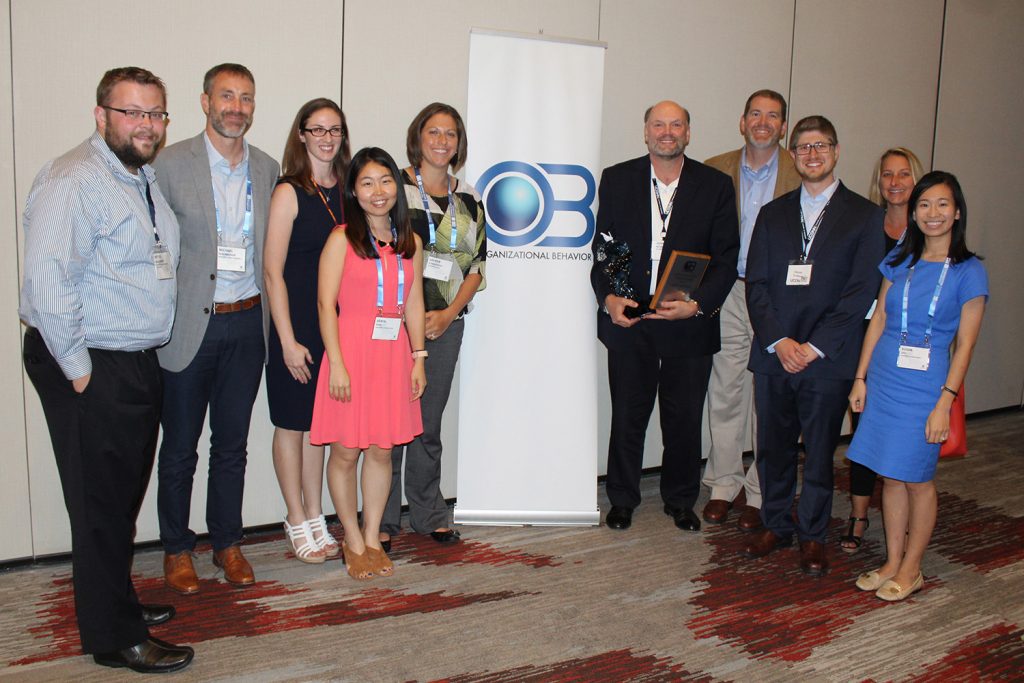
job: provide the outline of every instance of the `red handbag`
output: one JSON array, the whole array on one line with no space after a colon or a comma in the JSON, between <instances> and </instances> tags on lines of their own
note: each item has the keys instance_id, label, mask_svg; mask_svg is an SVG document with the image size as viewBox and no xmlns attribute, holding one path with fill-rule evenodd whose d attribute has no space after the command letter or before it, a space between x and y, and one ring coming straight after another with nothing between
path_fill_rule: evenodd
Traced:
<instances>
[{"instance_id":1,"label":"red handbag","mask_svg":"<svg viewBox=\"0 0 1024 683\"><path fill-rule=\"evenodd\" d=\"M965 415L965 387L963 385L952 403L950 414L949 435L946 441L942 443L940 451L940 458L951 457L961 457L967 454L966 426Z\"/></svg>"}]
</instances>

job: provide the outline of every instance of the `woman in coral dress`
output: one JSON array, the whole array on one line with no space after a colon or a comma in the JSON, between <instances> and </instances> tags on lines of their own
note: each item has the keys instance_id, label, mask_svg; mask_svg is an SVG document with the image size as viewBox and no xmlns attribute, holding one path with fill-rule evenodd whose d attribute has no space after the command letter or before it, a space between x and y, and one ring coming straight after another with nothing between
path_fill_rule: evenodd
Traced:
<instances>
[{"instance_id":1,"label":"woman in coral dress","mask_svg":"<svg viewBox=\"0 0 1024 683\"><path fill-rule=\"evenodd\" d=\"M359 579L391 575L394 567L381 548L379 538L380 523L390 487L392 446L410 442L422 429L419 399L425 387L424 312L422 281L422 244L410 226L400 173L392 157L379 148L363 148L353 158L345 184L344 203L347 226L333 230L319 261L318 309L325 352L318 381L311 428L311 442L332 445L326 476L334 505L345 532L343 551L348 574ZM359 527L357 512L357 466L360 454L365 454L362 469L363 528Z\"/></svg>"}]
</instances>

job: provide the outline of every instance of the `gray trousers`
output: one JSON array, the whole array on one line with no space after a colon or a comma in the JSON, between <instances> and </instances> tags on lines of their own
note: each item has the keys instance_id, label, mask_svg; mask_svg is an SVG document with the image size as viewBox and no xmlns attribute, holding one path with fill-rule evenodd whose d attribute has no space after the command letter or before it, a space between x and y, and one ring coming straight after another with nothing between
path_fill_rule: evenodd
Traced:
<instances>
[{"instance_id":1,"label":"gray trousers","mask_svg":"<svg viewBox=\"0 0 1024 683\"><path fill-rule=\"evenodd\" d=\"M410 525L416 533L427 534L437 529L449 527L449 512L440 488L442 444L441 439L442 416L448 400L464 332L464 319L456 319L438 340L426 340L425 347L429 354L425 361L427 386L420 400L424 432L405 447L397 446L392 450L392 483L380 530L393 536L400 532L401 501L402 495L401 477L403 456L405 460L404 490L410 513Z\"/></svg>"}]
</instances>

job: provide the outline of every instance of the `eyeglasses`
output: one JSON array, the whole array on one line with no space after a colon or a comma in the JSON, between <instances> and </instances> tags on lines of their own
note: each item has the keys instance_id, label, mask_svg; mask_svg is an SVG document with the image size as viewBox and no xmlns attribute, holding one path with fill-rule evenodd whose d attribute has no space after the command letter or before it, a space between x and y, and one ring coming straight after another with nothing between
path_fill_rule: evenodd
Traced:
<instances>
[{"instance_id":1,"label":"eyeglasses","mask_svg":"<svg viewBox=\"0 0 1024 683\"><path fill-rule=\"evenodd\" d=\"M169 117L169 113L165 111L147 111L132 109L122 109L103 105L103 108L112 111L118 112L125 116L129 121L136 122L141 122L148 117L151 122L158 123L166 123Z\"/></svg>"},{"instance_id":2,"label":"eyeglasses","mask_svg":"<svg viewBox=\"0 0 1024 683\"><path fill-rule=\"evenodd\" d=\"M329 133L331 137L340 138L344 135L341 127L339 126L332 127L328 129L320 126L316 126L312 128L303 128L302 131L308 133L314 137L319 138L323 137Z\"/></svg>"},{"instance_id":3,"label":"eyeglasses","mask_svg":"<svg viewBox=\"0 0 1024 683\"><path fill-rule=\"evenodd\" d=\"M796 145L792 148L798 156L805 156L810 154L812 149L816 151L820 154L826 154L831 148L835 146L836 143L820 141L819 142Z\"/></svg>"}]
</instances>

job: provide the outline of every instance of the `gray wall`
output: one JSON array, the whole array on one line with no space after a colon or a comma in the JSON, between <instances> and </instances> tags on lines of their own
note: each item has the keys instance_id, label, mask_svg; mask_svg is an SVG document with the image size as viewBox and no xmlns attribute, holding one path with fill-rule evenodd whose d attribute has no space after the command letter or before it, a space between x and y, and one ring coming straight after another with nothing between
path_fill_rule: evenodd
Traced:
<instances>
[{"instance_id":1,"label":"gray wall","mask_svg":"<svg viewBox=\"0 0 1024 683\"><path fill-rule=\"evenodd\" d=\"M20 216L31 181L41 165L91 134L94 87L104 69L129 63L150 68L168 82L171 143L196 134L204 123L198 102L204 70L221 61L242 61L256 73L258 106L249 141L279 158L287 128L299 104L317 95L342 99L356 146L382 145L403 162L405 126L424 103L447 100L465 113L469 29L474 26L607 42L602 161L606 165L644 153L641 117L646 105L665 97L680 100L694 116L690 155L698 159L741 145L737 124L745 97L759 87L772 87L789 96L792 122L810 113L824 113L837 124L841 140L840 178L855 190L866 194L871 166L882 149L899 143L960 176L970 207L971 245L986 255L993 295L968 383L968 410L976 411L1020 404L1024 387L1024 360L1014 347L1024 332L1021 308L1012 297L1024 284L1024 270L1016 264L1024 250L1024 232L1008 201L1024 183L1013 126L1024 81L1024 51L1017 38L1024 26L1024 4L1011 0L910 0L904 2L823 0L524 0L514 3L485 0L415 1L327 0L310 11L272 0L222 0L212 16L209 3L190 0L131 8L102 0L9 0L0 7L0 120L0 169L0 212L10 229L0 232L0 349L12 361L0 368L0 384L9 392L0 416L0 561L67 551L71 544L48 436L36 395L18 365L21 332L16 313L19 286ZM278 521L284 513L270 459L271 430L262 391L254 411L244 513L247 526ZM457 395L446 416L443 490L455 496ZM202 532L207 441L204 437L193 505L193 528ZM139 520L139 541L158 537L152 485ZM600 353L600 444L607 442L608 401L603 349ZM661 435L656 425L650 429L646 465L658 464ZM604 472L604 446L595 456Z\"/></svg>"}]
</instances>

